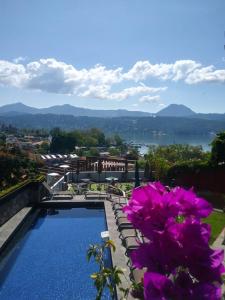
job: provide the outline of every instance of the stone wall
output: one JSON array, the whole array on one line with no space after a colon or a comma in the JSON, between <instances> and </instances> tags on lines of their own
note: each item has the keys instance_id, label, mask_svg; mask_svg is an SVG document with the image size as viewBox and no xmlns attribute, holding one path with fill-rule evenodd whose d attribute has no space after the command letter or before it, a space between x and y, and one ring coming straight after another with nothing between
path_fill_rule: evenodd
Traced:
<instances>
[{"instance_id":1,"label":"stone wall","mask_svg":"<svg viewBox=\"0 0 225 300\"><path fill-rule=\"evenodd\" d=\"M24 186L9 194L5 196L0 198L0 226L3 224L20 210L25 207L34 205L39 202L40 202L43 197L48 195L48 192L42 183L37 182L31 182Z\"/></svg>"}]
</instances>

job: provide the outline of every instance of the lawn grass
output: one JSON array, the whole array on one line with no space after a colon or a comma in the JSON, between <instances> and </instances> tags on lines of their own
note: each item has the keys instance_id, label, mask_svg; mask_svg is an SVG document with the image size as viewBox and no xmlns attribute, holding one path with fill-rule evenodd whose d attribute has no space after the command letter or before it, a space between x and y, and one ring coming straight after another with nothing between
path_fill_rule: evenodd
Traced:
<instances>
[{"instance_id":1,"label":"lawn grass","mask_svg":"<svg viewBox=\"0 0 225 300\"><path fill-rule=\"evenodd\" d=\"M116 183L115 186L116 187L121 189L125 191L127 190L131 190L133 186L133 184L131 183ZM99 183L92 183L90 188L92 191L96 191L98 190L98 186L100 186L101 187L101 191L104 191L108 184L109 183L103 183L97 184Z\"/></svg>"},{"instance_id":2,"label":"lawn grass","mask_svg":"<svg viewBox=\"0 0 225 300\"><path fill-rule=\"evenodd\" d=\"M205 219L204 218L204 222L210 224L211 226L211 233L210 244L212 244L216 239L222 231L225 226L225 213L214 211L210 216Z\"/></svg>"}]
</instances>

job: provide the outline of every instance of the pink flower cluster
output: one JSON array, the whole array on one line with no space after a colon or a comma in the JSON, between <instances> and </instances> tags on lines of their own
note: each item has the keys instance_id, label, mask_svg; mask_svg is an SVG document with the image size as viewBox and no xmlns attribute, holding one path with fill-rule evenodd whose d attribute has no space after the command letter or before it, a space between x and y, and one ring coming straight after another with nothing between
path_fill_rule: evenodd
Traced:
<instances>
[{"instance_id":1,"label":"pink flower cluster","mask_svg":"<svg viewBox=\"0 0 225 300\"><path fill-rule=\"evenodd\" d=\"M217 300L221 299L221 293L222 275L225 271L223 264L223 250L214 250L209 247L210 227L208 224L202 223L201 219L207 217L212 211L212 207L208 202L201 198L197 197L193 190L186 190L180 187L173 188L169 192L160 182L156 182L134 189L128 204L123 208L132 224L150 241L140 245L138 249L133 251L131 255L133 266L137 268L148 268L144 276L144 293L145 299L164 300L168 299L183 300L187 299L195 300L210 299Z\"/></svg>"}]
</instances>

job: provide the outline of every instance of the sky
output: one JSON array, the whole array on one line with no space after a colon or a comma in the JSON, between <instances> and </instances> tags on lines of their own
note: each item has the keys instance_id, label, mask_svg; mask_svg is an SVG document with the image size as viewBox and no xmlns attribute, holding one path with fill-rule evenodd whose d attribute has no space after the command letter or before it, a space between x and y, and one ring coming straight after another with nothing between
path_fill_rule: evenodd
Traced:
<instances>
[{"instance_id":1,"label":"sky","mask_svg":"<svg viewBox=\"0 0 225 300\"><path fill-rule=\"evenodd\" d=\"M225 113L225 0L219 0L118 0L109 1L99 0L0 0L0 106L12 103L19 102L35 107L48 107L54 105L68 104L95 109L123 109L155 112L172 103L183 104L198 112L208 113L212 112Z\"/></svg>"}]
</instances>

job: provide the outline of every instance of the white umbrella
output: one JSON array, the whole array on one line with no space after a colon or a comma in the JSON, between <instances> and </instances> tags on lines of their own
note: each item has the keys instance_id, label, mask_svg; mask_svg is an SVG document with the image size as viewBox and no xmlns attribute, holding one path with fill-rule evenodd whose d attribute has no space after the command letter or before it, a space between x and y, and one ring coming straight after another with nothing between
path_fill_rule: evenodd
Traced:
<instances>
[{"instance_id":1,"label":"white umbrella","mask_svg":"<svg viewBox=\"0 0 225 300\"><path fill-rule=\"evenodd\" d=\"M64 165L60 165L59 167L65 169L69 168L70 166L65 164Z\"/></svg>"},{"instance_id":2,"label":"white umbrella","mask_svg":"<svg viewBox=\"0 0 225 300\"><path fill-rule=\"evenodd\" d=\"M79 157L75 154L70 154L70 156L72 159L77 158Z\"/></svg>"},{"instance_id":3,"label":"white umbrella","mask_svg":"<svg viewBox=\"0 0 225 300\"><path fill-rule=\"evenodd\" d=\"M67 181L66 176L66 168L67 170L70 166L65 164L64 165L60 165L59 167L64 169L64 181L66 182Z\"/></svg>"},{"instance_id":4,"label":"white umbrella","mask_svg":"<svg viewBox=\"0 0 225 300\"><path fill-rule=\"evenodd\" d=\"M57 172L53 173L55 172L51 173L48 173L47 175L52 177L59 176L59 173L55 173Z\"/></svg>"},{"instance_id":5,"label":"white umbrella","mask_svg":"<svg viewBox=\"0 0 225 300\"><path fill-rule=\"evenodd\" d=\"M88 178L84 178L80 180L85 183L89 183L91 180Z\"/></svg>"},{"instance_id":6,"label":"white umbrella","mask_svg":"<svg viewBox=\"0 0 225 300\"><path fill-rule=\"evenodd\" d=\"M118 181L118 178L114 177L107 177L106 180L109 181Z\"/></svg>"}]
</instances>

